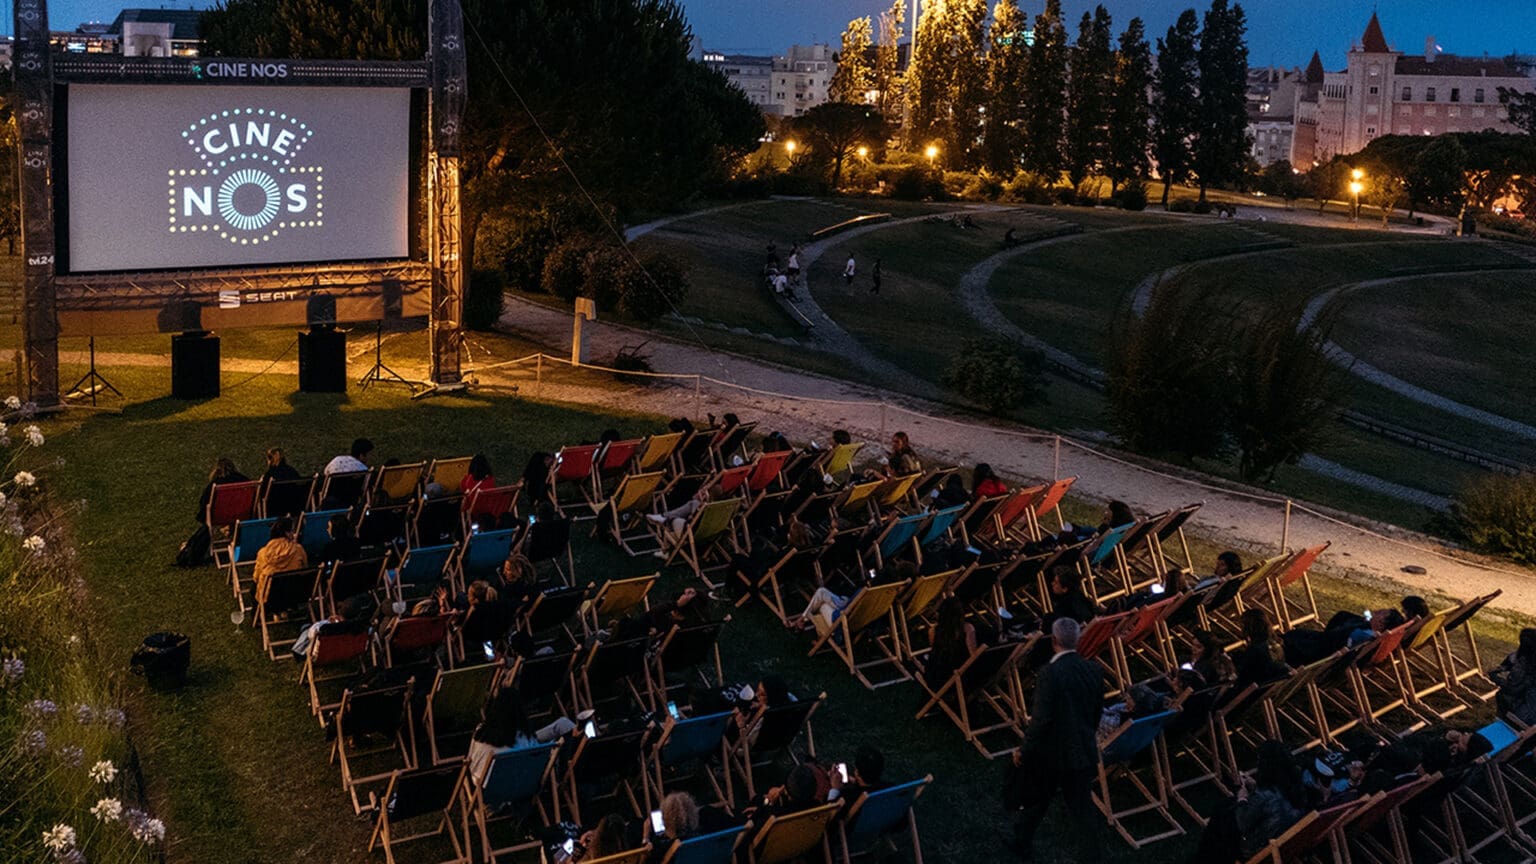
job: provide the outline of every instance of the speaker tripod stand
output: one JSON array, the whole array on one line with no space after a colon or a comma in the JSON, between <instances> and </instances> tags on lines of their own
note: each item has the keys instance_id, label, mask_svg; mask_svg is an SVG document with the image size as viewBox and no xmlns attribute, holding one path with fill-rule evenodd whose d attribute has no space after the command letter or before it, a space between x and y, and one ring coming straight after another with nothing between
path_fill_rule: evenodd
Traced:
<instances>
[{"instance_id":1,"label":"speaker tripod stand","mask_svg":"<svg viewBox=\"0 0 1536 864\"><path fill-rule=\"evenodd\" d=\"M382 322L376 322L375 362L358 381L360 388L365 389L372 383L400 384L407 386L414 395L421 383L406 378L393 370L382 361Z\"/></svg>"},{"instance_id":2,"label":"speaker tripod stand","mask_svg":"<svg viewBox=\"0 0 1536 864\"><path fill-rule=\"evenodd\" d=\"M88 395L94 408L97 404L97 394L103 390L108 390L119 397L123 394L103 376L99 372L97 368L94 335L89 338L89 369L66 393L66 398L77 396L82 399Z\"/></svg>"}]
</instances>

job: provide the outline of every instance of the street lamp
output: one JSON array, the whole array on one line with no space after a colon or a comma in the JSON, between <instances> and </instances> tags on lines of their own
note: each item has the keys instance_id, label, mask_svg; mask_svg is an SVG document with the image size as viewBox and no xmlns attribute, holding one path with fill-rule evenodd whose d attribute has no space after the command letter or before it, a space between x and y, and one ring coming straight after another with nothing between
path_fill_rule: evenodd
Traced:
<instances>
[{"instance_id":1,"label":"street lamp","mask_svg":"<svg viewBox=\"0 0 1536 864\"><path fill-rule=\"evenodd\" d=\"M931 170L934 166L934 162L939 152L938 147L934 145L930 145L925 149L925 154L929 162L930 168Z\"/></svg>"},{"instance_id":2,"label":"street lamp","mask_svg":"<svg viewBox=\"0 0 1536 864\"><path fill-rule=\"evenodd\" d=\"M861 145L857 148L856 152L859 158L863 159L867 159L869 151L869 147Z\"/></svg>"},{"instance_id":3,"label":"street lamp","mask_svg":"<svg viewBox=\"0 0 1536 864\"><path fill-rule=\"evenodd\" d=\"M1353 197L1352 220L1357 223L1360 205L1359 202L1360 195L1364 188L1363 183L1358 180L1355 180L1349 183L1349 190ZM1360 172L1356 171L1357 176Z\"/></svg>"}]
</instances>

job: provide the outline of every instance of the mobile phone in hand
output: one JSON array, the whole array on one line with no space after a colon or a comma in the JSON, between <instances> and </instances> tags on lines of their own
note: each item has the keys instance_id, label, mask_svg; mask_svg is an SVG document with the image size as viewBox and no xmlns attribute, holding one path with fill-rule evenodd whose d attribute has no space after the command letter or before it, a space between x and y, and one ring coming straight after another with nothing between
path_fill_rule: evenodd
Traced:
<instances>
[{"instance_id":1,"label":"mobile phone in hand","mask_svg":"<svg viewBox=\"0 0 1536 864\"><path fill-rule=\"evenodd\" d=\"M843 783L849 782L849 775L848 775L846 763L838 763L835 767L835 769L838 773Z\"/></svg>"},{"instance_id":2,"label":"mobile phone in hand","mask_svg":"<svg viewBox=\"0 0 1536 864\"><path fill-rule=\"evenodd\" d=\"M665 829L661 810L653 810L650 814L650 819L652 830L656 834L664 833Z\"/></svg>"}]
</instances>

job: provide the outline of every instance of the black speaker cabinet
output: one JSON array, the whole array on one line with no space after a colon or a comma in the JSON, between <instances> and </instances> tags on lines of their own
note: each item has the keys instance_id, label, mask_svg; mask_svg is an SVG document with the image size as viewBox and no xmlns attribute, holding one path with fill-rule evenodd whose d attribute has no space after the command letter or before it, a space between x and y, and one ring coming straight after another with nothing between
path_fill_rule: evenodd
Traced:
<instances>
[{"instance_id":1,"label":"black speaker cabinet","mask_svg":"<svg viewBox=\"0 0 1536 864\"><path fill-rule=\"evenodd\" d=\"M346 342L344 334L329 327L314 327L310 331L299 334L299 388L301 392L316 393L345 393L347 388L346 353Z\"/></svg>"},{"instance_id":2,"label":"black speaker cabinet","mask_svg":"<svg viewBox=\"0 0 1536 864\"><path fill-rule=\"evenodd\" d=\"M182 399L208 399L220 396L220 341L218 337L203 331L176 334L172 338L171 365L172 397Z\"/></svg>"}]
</instances>

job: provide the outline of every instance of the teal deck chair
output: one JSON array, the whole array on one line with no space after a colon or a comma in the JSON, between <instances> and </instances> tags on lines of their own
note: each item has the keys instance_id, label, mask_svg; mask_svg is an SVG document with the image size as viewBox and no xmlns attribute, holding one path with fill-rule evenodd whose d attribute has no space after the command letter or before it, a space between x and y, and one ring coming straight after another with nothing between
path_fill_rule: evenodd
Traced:
<instances>
[{"instance_id":1,"label":"teal deck chair","mask_svg":"<svg viewBox=\"0 0 1536 864\"><path fill-rule=\"evenodd\" d=\"M460 556L460 571L465 584L480 579L494 579L499 576L501 566L509 558L517 529L474 532L466 539L463 551Z\"/></svg>"},{"instance_id":2,"label":"teal deck chair","mask_svg":"<svg viewBox=\"0 0 1536 864\"><path fill-rule=\"evenodd\" d=\"M929 519L929 514L919 513L898 518L887 527L880 540L878 550L882 562L888 561L898 556L909 547L921 528Z\"/></svg>"},{"instance_id":3,"label":"teal deck chair","mask_svg":"<svg viewBox=\"0 0 1536 864\"><path fill-rule=\"evenodd\" d=\"M668 850L666 855L662 860L662 864L731 864L734 860L736 851L749 826L743 825L714 833L698 836L673 844Z\"/></svg>"},{"instance_id":4,"label":"teal deck chair","mask_svg":"<svg viewBox=\"0 0 1536 864\"><path fill-rule=\"evenodd\" d=\"M1124 538L1137 523L1132 522L1107 530L1101 537L1093 550L1089 555L1090 565L1097 566L1107 558L1111 556Z\"/></svg>"},{"instance_id":5,"label":"teal deck chair","mask_svg":"<svg viewBox=\"0 0 1536 864\"><path fill-rule=\"evenodd\" d=\"M330 540L328 528L331 518L337 515L345 515L350 512L346 508L305 512L300 516L297 530L298 540L311 560L317 560Z\"/></svg>"},{"instance_id":6,"label":"teal deck chair","mask_svg":"<svg viewBox=\"0 0 1536 864\"><path fill-rule=\"evenodd\" d=\"M726 757L725 738L735 715L733 711L724 712L679 720L670 727L661 743L653 751L655 762L655 777L659 800L665 795L667 771L697 760L717 795L725 802L733 799L730 772L723 769L725 784L723 790L709 767L711 757L720 757L722 766Z\"/></svg>"},{"instance_id":7,"label":"teal deck chair","mask_svg":"<svg viewBox=\"0 0 1536 864\"><path fill-rule=\"evenodd\" d=\"M541 842L536 834L512 845L499 847L493 844L490 834L491 823L510 823L515 827L554 824L560 820L559 795L551 793L552 811L546 808L541 797L549 786L559 746L557 741L524 748L506 748L496 751L491 757L482 781L474 786L472 793L472 811L480 837L485 861L495 864L496 860L540 848Z\"/></svg>"},{"instance_id":8,"label":"teal deck chair","mask_svg":"<svg viewBox=\"0 0 1536 864\"><path fill-rule=\"evenodd\" d=\"M1101 747L1098 786L1093 795L1094 802L1111 826L1128 844L1137 849L1156 841L1184 834L1185 830L1169 812L1168 782L1164 772L1165 761L1160 753L1154 753L1150 761L1151 782L1139 776L1138 756L1159 746L1166 726L1180 712L1165 711L1134 720L1122 726ZM1136 823L1151 826L1161 822L1162 830L1147 834L1133 834L1126 822L1137 817ZM1122 780L1121 801L1134 794L1135 801L1115 806L1112 780Z\"/></svg>"},{"instance_id":9,"label":"teal deck chair","mask_svg":"<svg viewBox=\"0 0 1536 864\"><path fill-rule=\"evenodd\" d=\"M918 538L919 547L926 549L947 534L969 507L969 505L958 505L953 507L933 512L931 520Z\"/></svg>"},{"instance_id":10,"label":"teal deck chair","mask_svg":"<svg viewBox=\"0 0 1536 864\"><path fill-rule=\"evenodd\" d=\"M453 555L458 548L456 544L446 544L436 546L418 547L408 551L395 572L394 584L397 595L403 597L408 591L425 588L428 592L442 579Z\"/></svg>"},{"instance_id":11,"label":"teal deck chair","mask_svg":"<svg viewBox=\"0 0 1536 864\"><path fill-rule=\"evenodd\" d=\"M231 530L229 542L222 556L215 554L216 563L222 557L222 566L227 567L234 598L241 611L246 611L246 604L242 590L243 584L249 584L252 580L242 575L242 570L248 575L253 569L258 552L270 540L272 526L276 518L238 520Z\"/></svg>"},{"instance_id":12,"label":"teal deck chair","mask_svg":"<svg viewBox=\"0 0 1536 864\"><path fill-rule=\"evenodd\" d=\"M847 814L839 823L839 833L844 864L850 864L852 856L868 849L879 837L893 832L906 822L910 835L915 863L922 864L921 844L912 807L933 779L930 775L921 779L868 792L852 804Z\"/></svg>"}]
</instances>

